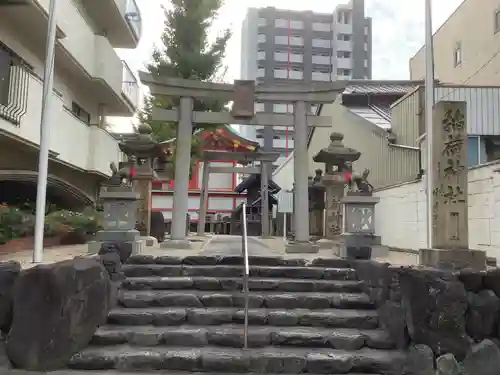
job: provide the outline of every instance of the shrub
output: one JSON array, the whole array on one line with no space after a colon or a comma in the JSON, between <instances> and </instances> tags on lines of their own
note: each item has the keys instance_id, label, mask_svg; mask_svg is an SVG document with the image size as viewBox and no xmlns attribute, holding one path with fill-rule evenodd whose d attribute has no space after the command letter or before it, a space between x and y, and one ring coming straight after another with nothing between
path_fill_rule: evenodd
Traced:
<instances>
[{"instance_id":1,"label":"shrub","mask_svg":"<svg viewBox=\"0 0 500 375\"><path fill-rule=\"evenodd\" d=\"M71 232L76 232L82 235L87 235L96 233L101 227L101 219L100 214L92 210L88 209L81 213L79 213L67 210L61 210L53 212L47 215L45 219L46 229L46 234L49 236L53 236L64 235Z\"/></svg>"},{"instance_id":2,"label":"shrub","mask_svg":"<svg viewBox=\"0 0 500 375\"><path fill-rule=\"evenodd\" d=\"M29 213L23 211L17 207L9 206L5 204L0 204L0 244L4 244L10 241L10 240L27 236L32 235L34 231L34 217Z\"/></svg>"}]
</instances>

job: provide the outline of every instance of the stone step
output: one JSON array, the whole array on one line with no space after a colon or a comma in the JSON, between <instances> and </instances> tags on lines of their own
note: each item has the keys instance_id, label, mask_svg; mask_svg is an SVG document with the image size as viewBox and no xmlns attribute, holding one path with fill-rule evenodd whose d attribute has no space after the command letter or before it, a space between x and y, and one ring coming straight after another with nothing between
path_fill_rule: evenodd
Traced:
<instances>
[{"instance_id":1,"label":"stone step","mask_svg":"<svg viewBox=\"0 0 500 375\"><path fill-rule=\"evenodd\" d=\"M315 373L324 374L358 372L392 374L401 374L405 356L404 352L367 349L351 352L332 349L282 348L271 347L265 348L254 348L247 350L232 348L208 347L201 348L173 347L139 347L123 345L119 346L90 347L72 357L69 364L71 369L102 370L112 369L127 370L160 370L197 371L221 373L228 372L244 373L253 372L265 374L274 373Z\"/></svg>"},{"instance_id":2,"label":"stone step","mask_svg":"<svg viewBox=\"0 0 500 375\"><path fill-rule=\"evenodd\" d=\"M117 326L109 325L101 327L96 332L92 341L92 345L116 345L127 344L143 346L187 346L191 347L220 346L240 348L244 347L244 325L233 325L228 325L201 327L189 325L164 327L146 326ZM395 346L389 335L384 330L363 330L339 328L335 329L329 329L313 327L265 326L250 326L248 334L248 347L287 346L310 347L324 347L343 350L358 350L364 347L376 349L393 349Z\"/></svg>"},{"instance_id":3,"label":"stone step","mask_svg":"<svg viewBox=\"0 0 500 375\"><path fill-rule=\"evenodd\" d=\"M180 264L176 265L162 264L125 264L122 269L127 277L141 277L158 276L169 277L173 276L177 277L184 276L227 277L243 277L243 267L240 265L184 265ZM332 280L356 280L355 270L351 268L339 268L295 266L261 266L251 265L250 270L250 276L269 278L275 278L319 279Z\"/></svg>"},{"instance_id":4,"label":"stone step","mask_svg":"<svg viewBox=\"0 0 500 375\"><path fill-rule=\"evenodd\" d=\"M232 291L210 292L187 290L170 290L140 291L120 290L118 298L119 303L123 306L132 308L153 306L176 307L192 307L196 308L209 307L245 307L245 301L244 294L240 291ZM270 292L266 291L256 292L250 291L249 296L249 307L258 308L290 309L299 308L312 309L345 308L369 309L374 307L367 295L362 293L342 293Z\"/></svg>"},{"instance_id":5,"label":"stone step","mask_svg":"<svg viewBox=\"0 0 500 375\"><path fill-rule=\"evenodd\" d=\"M158 370L142 371L139 373L136 371L119 371L113 370L95 371L75 370L66 369L62 370L57 370L42 374L45 375L222 375L220 374L228 375L240 375L244 374L249 375L259 375L256 373L223 373L219 372L215 373L209 372L196 372L172 371ZM8 375L30 375L23 370L9 370ZM380 374L362 374L349 372L349 375L382 375ZM329 374L332 375L347 375L345 374ZM293 375L291 374L278 374L281 375ZM309 375L320 375L318 374L313 374L309 373ZM267 374L270 375L279 375L277 374Z\"/></svg>"},{"instance_id":6,"label":"stone step","mask_svg":"<svg viewBox=\"0 0 500 375\"><path fill-rule=\"evenodd\" d=\"M244 322L244 309L238 308L180 308L151 307L147 308L115 308L108 314L108 323L116 325L143 325L166 326L176 326L184 324L197 325L203 325L240 324ZM295 309L291 310L269 309L249 309L249 325L295 326L308 326L342 328L373 329L378 328L378 316L375 310L326 309L320 310Z\"/></svg>"},{"instance_id":7,"label":"stone step","mask_svg":"<svg viewBox=\"0 0 500 375\"><path fill-rule=\"evenodd\" d=\"M236 291L241 291L243 287L243 278L189 277L162 277L154 276L152 277L140 277L128 278L122 284L122 288L130 290L141 290L194 289L210 291L219 291L223 290ZM362 292L363 282L354 280L327 280L268 278L251 278L249 281L249 289L253 291L266 291L303 292Z\"/></svg>"},{"instance_id":8,"label":"stone step","mask_svg":"<svg viewBox=\"0 0 500 375\"><path fill-rule=\"evenodd\" d=\"M170 256L161 256L157 257L149 255L134 255L129 258L127 264L139 264L146 265L150 264L173 265L203 265L207 266L226 265L244 265L243 256L203 256L199 255L195 256L180 257ZM311 267L344 268L351 268L353 262L347 259L335 258L316 258L310 261L302 259L290 259L279 257L272 257L250 256L249 261L250 265L255 266L274 266Z\"/></svg>"}]
</instances>

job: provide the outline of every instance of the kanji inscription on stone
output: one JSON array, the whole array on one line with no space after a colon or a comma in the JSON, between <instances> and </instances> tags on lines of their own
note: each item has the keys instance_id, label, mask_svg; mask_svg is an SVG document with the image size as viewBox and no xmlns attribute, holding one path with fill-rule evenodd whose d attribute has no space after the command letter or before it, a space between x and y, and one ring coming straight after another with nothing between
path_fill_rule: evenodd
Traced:
<instances>
[{"instance_id":1,"label":"kanji inscription on stone","mask_svg":"<svg viewBox=\"0 0 500 375\"><path fill-rule=\"evenodd\" d=\"M467 140L466 103L444 101L436 104L433 110L433 144L432 148L433 160L433 190L432 194L433 220L432 247L439 249L468 249L468 221L467 212L468 208L467 153Z\"/></svg>"},{"instance_id":2,"label":"kanji inscription on stone","mask_svg":"<svg viewBox=\"0 0 500 375\"><path fill-rule=\"evenodd\" d=\"M233 105L231 111L232 116L236 118L250 118L254 117L255 101L255 81L251 80L234 80L234 90Z\"/></svg>"}]
</instances>

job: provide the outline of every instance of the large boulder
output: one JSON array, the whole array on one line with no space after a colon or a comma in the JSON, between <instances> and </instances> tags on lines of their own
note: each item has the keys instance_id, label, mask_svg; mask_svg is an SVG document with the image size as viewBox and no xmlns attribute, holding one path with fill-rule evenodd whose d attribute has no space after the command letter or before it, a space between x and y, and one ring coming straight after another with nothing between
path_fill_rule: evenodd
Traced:
<instances>
[{"instance_id":1,"label":"large boulder","mask_svg":"<svg viewBox=\"0 0 500 375\"><path fill-rule=\"evenodd\" d=\"M9 332L12 320L12 295L14 284L20 273L21 267L19 263L11 261L0 263L0 330L5 333Z\"/></svg>"},{"instance_id":2,"label":"large boulder","mask_svg":"<svg viewBox=\"0 0 500 375\"><path fill-rule=\"evenodd\" d=\"M466 291L463 284L452 274L436 270L417 268L402 268L400 272L400 282L402 299L409 336L414 343L427 345L438 355L452 353L459 359L463 359L470 346L470 342L466 330L465 314L468 302Z\"/></svg>"},{"instance_id":3,"label":"large boulder","mask_svg":"<svg viewBox=\"0 0 500 375\"><path fill-rule=\"evenodd\" d=\"M27 370L45 371L64 367L71 356L87 346L99 325L105 322L110 305L111 285L108 273L99 260L80 258L48 265L41 265L22 272L15 284L13 298L13 319L11 329L7 337L7 354L15 367Z\"/></svg>"}]
</instances>

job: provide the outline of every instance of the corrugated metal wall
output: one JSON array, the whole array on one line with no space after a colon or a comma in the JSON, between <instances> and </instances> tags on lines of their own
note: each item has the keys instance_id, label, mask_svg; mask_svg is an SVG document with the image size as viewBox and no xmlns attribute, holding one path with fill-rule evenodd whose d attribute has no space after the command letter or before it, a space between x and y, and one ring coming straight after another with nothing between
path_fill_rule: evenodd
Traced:
<instances>
[{"instance_id":1,"label":"corrugated metal wall","mask_svg":"<svg viewBox=\"0 0 500 375\"><path fill-rule=\"evenodd\" d=\"M344 145L360 151L362 155L354 166L356 172L362 173L365 168L370 169L369 181L375 188L379 188L395 184L414 180L419 171L419 155L418 151L397 148L389 146L385 131L354 114L337 102L323 106L321 116L332 116L332 128L316 128L309 147L309 156L311 161L309 165L309 174L314 176L314 169L319 168L323 169L324 165L312 162L312 157L322 148L329 147L329 136L332 131L344 133Z\"/></svg>"},{"instance_id":2,"label":"corrugated metal wall","mask_svg":"<svg viewBox=\"0 0 500 375\"><path fill-rule=\"evenodd\" d=\"M435 92L435 102L444 101L465 101L467 104L467 113L468 133L471 135L500 135L500 88L488 87L473 87L448 86L444 87L436 87ZM397 143L412 146L418 146L415 141L424 131L424 89L422 86L420 89L397 103L392 108L392 131L397 137Z\"/></svg>"},{"instance_id":3,"label":"corrugated metal wall","mask_svg":"<svg viewBox=\"0 0 500 375\"><path fill-rule=\"evenodd\" d=\"M435 101L467 101L467 115L468 133L472 135L500 135L500 89L492 87L437 87L435 91Z\"/></svg>"},{"instance_id":4,"label":"corrugated metal wall","mask_svg":"<svg viewBox=\"0 0 500 375\"><path fill-rule=\"evenodd\" d=\"M419 136L419 126L421 109L420 106L420 93L424 90L416 90L411 94L398 102L392 107L391 122L391 128L394 135L396 135L396 144L418 147L416 140Z\"/></svg>"}]
</instances>

